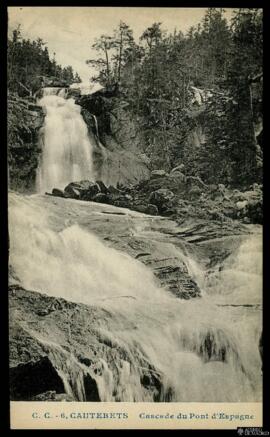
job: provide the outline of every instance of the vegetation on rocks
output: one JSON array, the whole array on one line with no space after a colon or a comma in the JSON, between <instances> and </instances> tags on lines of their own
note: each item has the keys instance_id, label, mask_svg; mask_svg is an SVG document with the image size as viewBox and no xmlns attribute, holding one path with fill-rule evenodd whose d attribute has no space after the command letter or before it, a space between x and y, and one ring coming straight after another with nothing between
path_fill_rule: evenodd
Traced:
<instances>
[{"instance_id":1,"label":"vegetation on rocks","mask_svg":"<svg viewBox=\"0 0 270 437\"><path fill-rule=\"evenodd\" d=\"M258 140L256 126L261 118L262 84L262 11L258 9L240 9L235 12L231 23L227 23L223 9L210 8L201 22L185 35L180 31L169 34L162 30L162 23L155 23L142 33L139 43L134 42L132 30L122 22L113 35L100 37L93 45L100 57L86 62L96 66L98 75L94 78L108 89L114 84L119 100L124 100L130 113L138 124L138 130L143 136L142 146L150 161L151 169L162 168L169 171L178 164L185 163L190 174L199 176L207 183L217 182L236 187L248 187L251 183L258 182L261 176L262 151ZM202 132L202 137L194 141L193 136L198 130Z\"/></svg>"},{"instance_id":2,"label":"vegetation on rocks","mask_svg":"<svg viewBox=\"0 0 270 437\"><path fill-rule=\"evenodd\" d=\"M43 125L45 115L39 105L38 107L37 101L41 88L45 86L68 86L74 82L80 82L80 78L77 73L74 73L71 66L63 68L55 62L55 58L50 59L48 49L42 39L38 37L34 42L24 38L19 26L13 30L12 35L8 40L7 64L8 92L8 154L9 176L9 184L11 188L20 191L28 191L33 192L35 188L36 169L37 169L41 147L39 140L39 132Z\"/></svg>"},{"instance_id":3,"label":"vegetation on rocks","mask_svg":"<svg viewBox=\"0 0 270 437\"><path fill-rule=\"evenodd\" d=\"M55 58L50 59L48 49L45 42L39 37L34 42L23 37L19 25L12 33L12 37L8 39L7 65L8 81L8 88L11 93L15 93L22 97L26 97L33 96L43 86L67 86L75 82L80 82L81 80L78 74L73 72L72 66L62 67L56 63Z\"/></svg>"},{"instance_id":4,"label":"vegetation on rocks","mask_svg":"<svg viewBox=\"0 0 270 437\"><path fill-rule=\"evenodd\" d=\"M142 181L138 184L128 185L118 184L118 188L107 186L101 181L80 181L70 183L63 191L57 188L53 189L51 195L58 197L69 198L113 205L152 215L160 215L173 218L177 221L185 220L189 217L214 220L221 222L237 219L245 223L253 223L262 224L263 220L262 199L262 185L255 184L249 187L249 190L243 191L228 189L222 184L211 184L207 185L198 177L188 176L178 171L173 171L169 174L158 171L153 171L150 178Z\"/></svg>"},{"instance_id":5,"label":"vegetation on rocks","mask_svg":"<svg viewBox=\"0 0 270 437\"><path fill-rule=\"evenodd\" d=\"M103 35L94 42L93 46L98 56L86 62L97 68L97 75L91 79L105 86L103 90L89 96L76 97L76 102L97 118L98 132L94 121L87 122L89 131L94 133L101 146L95 149L94 162L98 179L103 178L108 184L132 183L149 177L149 170L162 169L169 172L178 165L185 165L185 175L200 177L205 184L219 183L233 189L248 190L251 183L262 183L262 11L258 9L237 9L230 23L226 20L223 9L210 8L198 26L191 29L184 35L180 30L170 34L164 30L161 23L155 23L143 32L138 42L134 39L132 29L122 21L112 35ZM42 86L66 86L81 80L71 67L63 68L56 64L55 59L50 59L46 45L39 37L35 42L24 39L18 26L8 41L8 86L10 99L22 97L32 102ZM9 178L14 186L19 186L14 179L24 180L19 159L15 157L14 150L15 144L26 143L20 125L31 131L31 122L27 120L27 113L23 113L21 119L13 114L20 111L10 101L9 108L9 162L12 167ZM37 164L38 145L33 140L31 150L31 181ZM38 134L38 127L33 135Z\"/></svg>"},{"instance_id":6,"label":"vegetation on rocks","mask_svg":"<svg viewBox=\"0 0 270 437\"><path fill-rule=\"evenodd\" d=\"M62 125L53 111L52 137L45 129L45 146L63 156L68 155L71 167L80 168L85 159L76 159L82 144L91 149L84 173L66 173L91 180L47 179L61 182L45 195L25 196L10 192L11 232L9 280L10 378L10 398L16 401L139 401L154 402L215 400L216 390L209 367L221 388L217 401L239 401L243 385L239 375L253 388L259 381L256 371L256 340L262 325L255 324L253 337L253 319L261 310L259 253L261 226L246 226L263 223L262 198L262 11L258 9L238 9L229 24L222 9L210 8L201 22L184 34L179 30L169 35L158 22L147 28L136 43L131 27L121 21L113 35L101 35L93 44L97 56L86 61L98 71L92 80L102 85L102 90L84 96L70 85L81 80L71 67L62 68L49 55L48 48L40 38L34 41L24 39L18 26L8 41L8 144L9 186L13 191L33 193L42 144L45 110L50 116L50 107L37 105L44 87L64 87L65 91L50 97L61 108L74 102L63 99L74 98L82 136L69 111ZM67 159L57 166L53 158L45 168L67 170ZM243 401L258 401L246 392ZM227 383L232 389L223 397ZM181 351L189 359L182 362ZM252 319L246 318L250 307ZM210 305L212 288L214 305Z\"/></svg>"},{"instance_id":7,"label":"vegetation on rocks","mask_svg":"<svg viewBox=\"0 0 270 437\"><path fill-rule=\"evenodd\" d=\"M36 169L38 165L38 158L41 151L39 140L39 133L44 121L44 115L41 107L37 105L33 102L15 95L11 94L8 99L8 157L9 183L11 188L20 191L31 191L35 185Z\"/></svg>"}]
</instances>

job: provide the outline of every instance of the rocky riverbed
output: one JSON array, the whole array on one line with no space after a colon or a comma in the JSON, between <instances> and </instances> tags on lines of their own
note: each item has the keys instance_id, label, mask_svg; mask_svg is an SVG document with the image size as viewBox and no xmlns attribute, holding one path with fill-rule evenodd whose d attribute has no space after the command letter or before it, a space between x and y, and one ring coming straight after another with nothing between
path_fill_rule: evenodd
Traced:
<instances>
[{"instance_id":1,"label":"rocky riverbed","mask_svg":"<svg viewBox=\"0 0 270 437\"><path fill-rule=\"evenodd\" d=\"M246 260L239 262L242 244L248 244L254 261L261 254L257 243L252 243L253 235L260 240L260 226L250 226L236 222L232 224L191 219L178 223L166 217L149 215L110 205L43 195L21 196L10 193L10 224L12 232L10 262L10 328L11 398L15 400L61 400L118 401L245 400L260 399L260 382L261 363L258 344L261 332L261 299L259 265L254 273L241 273L246 267ZM225 392L219 386L225 378L228 388ZM209 380L214 378L206 390L201 385ZM41 374L47 374L46 380L42 380ZM253 357L250 362L247 355L251 353Z\"/></svg>"},{"instance_id":2,"label":"rocky riverbed","mask_svg":"<svg viewBox=\"0 0 270 437\"><path fill-rule=\"evenodd\" d=\"M151 177L143 180L137 184L129 185L120 184L116 187L111 185L107 186L101 181L75 181L67 185L64 190L54 188L50 194L56 196L108 204L126 208L151 215L159 215L172 218L180 223L188 218L208 220L220 222L231 222L237 220L243 223L257 223L262 224L263 217L262 206L262 186L256 183L246 190L230 189L221 184L215 185L207 185L198 177L186 176L180 167L168 174L163 170L152 171Z\"/></svg>"}]
</instances>

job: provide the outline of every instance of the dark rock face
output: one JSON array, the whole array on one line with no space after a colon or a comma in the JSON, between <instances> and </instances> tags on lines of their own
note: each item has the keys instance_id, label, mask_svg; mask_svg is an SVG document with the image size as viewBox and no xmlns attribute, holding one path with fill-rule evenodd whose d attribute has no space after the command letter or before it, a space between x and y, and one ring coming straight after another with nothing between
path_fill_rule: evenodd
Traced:
<instances>
[{"instance_id":1,"label":"dark rock face","mask_svg":"<svg viewBox=\"0 0 270 437\"><path fill-rule=\"evenodd\" d=\"M96 380L93 378L88 374L87 373L84 377L83 381L85 393L85 400L89 402L97 402L101 401L99 394L99 393Z\"/></svg>"},{"instance_id":2,"label":"dark rock face","mask_svg":"<svg viewBox=\"0 0 270 437\"><path fill-rule=\"evenodd\" d=\"M144 138L142 134L140 126L131 112L129 106L126 101L115 94L103 89L93 94L79 97L76 101L82 108L82 115L88 127L89 134L94 133L98 145L94 151L94 166L98 179L102 179L107 185L115 185L119 182L126 184L131 183L136 183L143 179L148 178L150 173L147 162L144 158ZM93 116L96 116L97 126L95 120Z\"/></svg>"},{"instance_id":3,"label":"dark rock face","mask_svg":"<svg viewBox=\"0 0 270 437\"><path fill-rule=\"evenodd\" d=\"M10 395L12 400L30 400L32 397L49 390L55 390L55 393L62 393L65 391L63 383L56 370L46 355L35 362L28 362L24 364L19 364L18 366L10 368L10 384L11 390Z\"/></svg>"},{"instance_id":4,"label":"dark rock face","mask_svg":"<svg viewBox=\"0 0 270 437\"><path fill-rule=\"evenodd\" d=\"M24 99L14 95L10 95L8 99L8 146L9 184L10 188L18 191L31 192L35 191L35 186L36 170L38 165L41 148L39 140L39 134L43 124L45 116L41 107L37 106L31 99Z\"/></svg>"},{"instance_id":5,"label":"dark rock face","mask_svg":"<svg viewBox=\"0 0 270 437\"><path fill-rule=\"evenodd\" d=\"M75 199L85 200L114 205L118 207L126 208L146 214L170 217L181 221L185 217L193 217L221 221L240 220L244 223L255 223L262 224L263 220L262 197L261 185L256 184L248 191L230 190L222 184L216 185L207 185L198 177L186 176L176 171L171 175L165 175L141 181L138 185L128 185L118 184L118 188L111 185L106 186L103 181L92 182L88 181L72 182L63 191L54 189L52 194L61 197L69 197Z\"/></svg>"},{"instance_id":6,"label":"dark rock face","mask_svg":"<svg viewBox=\"0 0 270 437\"><path fill-rule=\"evenodd\" d=\"M119 401L121 396L118 392L117 382L124 364L128 364L136 373L139 368L138 378L142 380L142 390L148 400L163 401L161 375L148 361L142 354L134 351L128 351L124 346L116 345L103 333L104 328L111 326L115 329L122 329L123 322L128 330L135 328L130 323L119 315L118 320L106 310L99 308L68 302L63 299L58 299L35 292L27 291L19 287L14 287L10 296L10 343L11 347L10 358L10 400L63 401L79 401L98 402L104 399L103 389L99 383L107 371L103 364L106 360L113 376L114 387L105 387L115 401ZM56 310L48 312L45 325L38 315L39 309L48 306ZM27 345L28 355L21 355L21 344ZM61 309L57 306L61 302Z\"/></svg>"}]
</instances>

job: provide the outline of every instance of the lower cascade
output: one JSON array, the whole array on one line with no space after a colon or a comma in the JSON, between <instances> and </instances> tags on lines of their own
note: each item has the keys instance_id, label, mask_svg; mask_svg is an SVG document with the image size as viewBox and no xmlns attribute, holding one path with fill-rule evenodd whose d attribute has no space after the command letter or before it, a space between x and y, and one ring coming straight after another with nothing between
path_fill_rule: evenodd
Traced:
<instances>
[{"instance_id":1,"label":"lower cascade","mask_svg":"<svg viewBox=\"0 0 270 437\"><path fill-rule=\"evenodd\" d=\"M59 200L49 212L46 207L45 196L40 195L24 196L11 193L9 198L10 242L10 263L14 272L12 285L19 285L33 292L30 300L41 299L36 292L45 294L48 301L53 298L59 314L67 323L68 329L80 330L79 321L83 320L80 343L74 347L74 331L65 334L64 325L59 330L58 338L53 334L52 319L44 318L43 325L35 329L35 323L22 325L28 335L32 335L47 353L49 362L42 361L42 367L47 366L62 391L76 401L110 401L241 402L261 401L261 359L258 345L261 333L261 233L249 235L223 264L210 272L196 265L193 279L198 281L203 290L202 297L188 300L178 299L159 285L152 271L139 260L110 246L87 228L87 224L72 223L63 216L62 202L77 202L72 200ZM99 207L91 202L80 207L97 214L98 220L106 219ZM132 227L141 222L143 215L137 214L128 218ZM14 373L15 380L24 371L22 367ZM84 348L86 356L81 356L80 348ZM143 235L143 225L137 227ZM52 197L47 202L56 202ZM69 339L65 344L64 335Z\"/></svg>"},{"instance_id":2,"label":"lower cascade","mask_svg":"<svg viewBox=\"0 0 270 437\"><path fill-rule=\"evenodd\" d=\"M267 340L263 331L263 167L264 161L263 102L263 7L153 8L115 8L77 7L9 8L7 40L7 131L8 233L9 396L11 412L9 419L11 429L69 429L71 421L73 429L114 429L159 429L237 429L239 435L249 434L243 429L261 429L265 426L263 386L266 369L264 346ZM128 402L138 413L138 421L129 413ZM50 412L50 406L58 408L59 413Z\"/></svg>"},{"instance_id":3,"label":"lower cascade","mask_svg":"<svg viewBox=\"0 0 270 437\"><path fill-rule=\"evenodd\" d=\"M92 145L88 135L87 127L80 112L81 107L75 104L74 99L70 98L66 99L66 94L65 89L53 88L45 88L43 97L39 100L39 105L45 108L46 113L45 122L41 135L42 157L37 172L37 192L51 191L53 187L64 188L70 181L86 179L93 180Z\"/></svg>"}]
</instances>

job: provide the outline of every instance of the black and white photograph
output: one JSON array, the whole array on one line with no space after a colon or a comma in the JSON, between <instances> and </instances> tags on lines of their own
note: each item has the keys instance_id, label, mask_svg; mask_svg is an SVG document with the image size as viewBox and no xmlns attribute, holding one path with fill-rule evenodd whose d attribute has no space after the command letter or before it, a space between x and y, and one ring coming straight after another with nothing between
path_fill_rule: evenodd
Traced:
<instances>
[{"instance_id":1,"label":"black and white photograph","mask_svg":"<svg viewBox=\"0 0 270 437\"><path fill-rule=\"evenodd\" d=\"M185 403L261 403L263 370L262 286L263 92L263 10L258 8L60 7L10 7L8 11L7 88L8 96L8 220L9 246L9 339L10 401L52 402Z\"/></svg>"}]
</instances>

